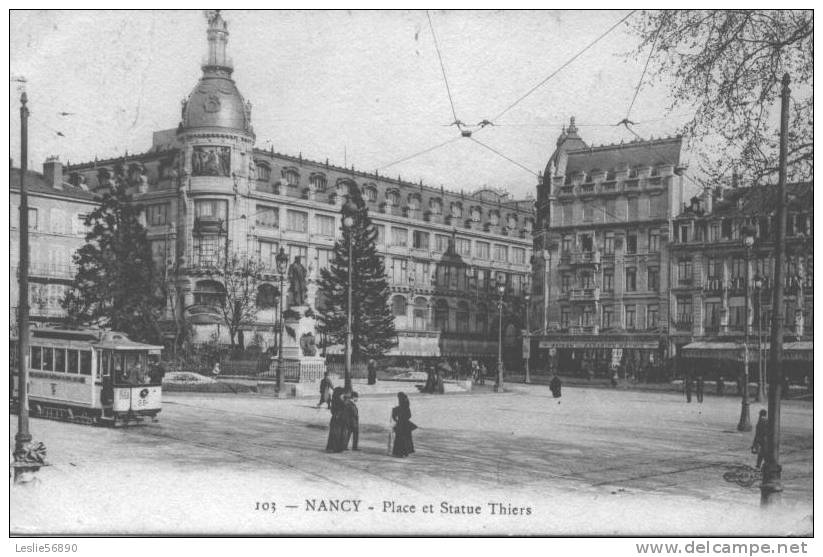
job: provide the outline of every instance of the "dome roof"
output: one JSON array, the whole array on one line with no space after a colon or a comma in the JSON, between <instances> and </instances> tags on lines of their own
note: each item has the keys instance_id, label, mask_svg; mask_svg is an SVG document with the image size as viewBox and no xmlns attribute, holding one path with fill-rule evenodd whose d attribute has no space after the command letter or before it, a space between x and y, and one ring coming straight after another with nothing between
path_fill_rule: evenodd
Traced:
<instances>
[{"instance_id":1,"label":"dome roof","mask_svg":"<svg viewBox=\"0 0 823 557\"><path fill-rule=\"evenodd\" d=\"M213 127L229 128L245 132L251 130L250 113L250 104L245 103L233 80L227 77L206 71L184 103L182 114L182 127L186 129L192 128Z\"/></svg>"}]
</instances>

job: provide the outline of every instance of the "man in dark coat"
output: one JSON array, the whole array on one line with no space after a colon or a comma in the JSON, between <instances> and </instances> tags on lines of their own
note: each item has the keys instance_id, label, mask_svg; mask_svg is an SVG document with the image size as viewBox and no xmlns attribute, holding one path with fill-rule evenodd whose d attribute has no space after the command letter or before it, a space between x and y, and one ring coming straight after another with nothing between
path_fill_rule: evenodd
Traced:
<instances>
[{"instance_id":1,"label":"man in dark coat","mask_svg":"<svg viewBox=\"0 0 823 557\"><path fill-rule=\"evenodd\" d=\"M692 397L693 383L693 379L691 373L687 373L684 379L685 387L685 391L687 402L691 404Z\"/></svg>"},{"instance_id":2,"label":"man in dark coat","mask_svg":"<svg viewBox=\"0 0 823 557\"><path fill-rule=\"evenodd\" d=\"M560 379L555 374L549 384L549 386L554 398L561 398L561 388L562 384Z\"/></svg>"},{"instance_id":3,"label":"man in dark coat","mask_svg":"<svg viewBox=\"0 0 823 557\"><path fill-rule=\"evenodd\" d=\"M376 363L374 359L369 359L367 364L368 382L369 385L373 385L376 384Z\"/></svg>"},{"instance_id":4,"label":"man in dark coat","mask_svg":"<svg viewBox=\"0 0 823 557\"><path fill-rule=\"evenodd\" d=\"M356 391L352 391L351 393L344 397L345 405L344 414L345 412L345 418L348 428L348 433L352 441L352 451L358 451L359 431L359 412L356 404L358 400L358 394ZM348 438L345 444L348 445Z\"/></svg>"},{"instance_id":5,"label":"man in dark coat","mask_svg":"<svg viewBox=\"0 0 823 557\"><path fill-rule=\"evenodd\" d=\"M751 449L753 454L757 454L757 462L756 466L759 470L766 454L766 443L768 424L767 411L763 408L759 413L759 418L755 430L755 435Z\"/></svg>"},{"instance_id":6,"label":"man in dark coat","mask_svg":"<svg viewBox=\"0 0 823 557\"><path fill-rule=\"evenodd\" d=\"M704 388L704 380L702 372L697 373L696 388L696 392L698 404L703 402Z\"/></svg>"},{"instance_id":7,"label":"man in dark coat","mask_svg":"<svg viewBox=\"0 0 823 557\"><path fill-rule=\"evenodd\" d=\"M322 380L321 381L319 390L320 394L320 399L316 407L321 407L323 403L327 403L327 408L331 408L333 384L329 376L329 372L326 371Z\"/></svg>"}]
</instances>

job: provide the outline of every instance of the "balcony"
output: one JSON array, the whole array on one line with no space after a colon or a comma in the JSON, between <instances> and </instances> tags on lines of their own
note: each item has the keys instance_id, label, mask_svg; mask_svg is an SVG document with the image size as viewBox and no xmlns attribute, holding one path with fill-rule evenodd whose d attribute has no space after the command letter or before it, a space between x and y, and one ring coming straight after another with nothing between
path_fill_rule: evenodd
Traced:
<instances>
[{"instance_id":1,"label":"balcony","mask_svg":"<svg viewBox=\"0 0 823 557\"><path fill-rule=\"evenodd\" d=\"M571 326L568 328L569 334L581 334L579 335L588 334L598 334L600 328L596 325L591 325L587 326Z\"/></svg>"},{"instance_id":2,"label":"balcony","mask_svg":"<svg viewBox=\"0 0 823 557\"><path fill-rule=\"evenodd\" d=\"M704 287L704 291L708 293L714 293L718 294L722 292L723 288L722 279L718 278L713 278L711 277L706 280L706 283Z\"/></svg>"},{"instance_id":3,"label":"balcony","mask_svg":"<svg viewBox=\"0 0 823 557\"><path fill-rule=\"evenodd\" d=\"M202 234L220 234L226 232L225 223L225 219L213 216L200 216L195 218L194 229L195 233Z\"/></svg>"},{"instance_id":4,"label":"balcony","mask_svg":"<svg viewBox=\"0 0 823 557\"><path fill-rule=\"evenodd\" d=\"M579 302L577 301L588 302L599 301L600 297L600 288L583 288L581 289L571 289L569 292L569 300L573 302Z\"/></svg>"},{"instance_id":5,"label":"balcony","mask_svg":"<svg viewBox=\"0 0 823 557\"><path fill-rule=\"evenodd\" d=\"M599 251L578 251L570 253L569 263L572 265L599 265L601 261L601 255Z\"/></svg>"},{"instance_id":6,"label":"balcony","mask_svg":"<svg viewBox=\"0 0 823 557\"><path fill-rule=\"evenodd\" d=\"M691 331L693 324L693 315L681 315L676 319L675 324L676 330L681 331Z\"/></svg>"},{"instance_id":7,"label":"balcony","mask_svg":"<svg viewBox=\"0 0 823 557\"><path fill-rule=\"evenodd\" d=\"M558 195L572 195L573 193L573 186L571 185L564 185L559 188Z\"/></svg>"}]
</instances>

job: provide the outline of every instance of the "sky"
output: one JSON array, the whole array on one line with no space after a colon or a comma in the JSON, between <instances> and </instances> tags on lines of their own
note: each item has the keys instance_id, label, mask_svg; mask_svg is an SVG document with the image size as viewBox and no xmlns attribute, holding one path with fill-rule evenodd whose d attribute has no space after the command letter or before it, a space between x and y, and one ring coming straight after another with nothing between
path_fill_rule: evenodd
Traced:
<instances>
[{"instance_id":1,"label":"sky","mask_svg":"<svg viewBox=\"0 0 823 557\"><path fill-rule=\"evenodd\" d=\"M534 192L538 173L544 169L563 125L574 115L583 140L591 146L634 139L633 134L616 124L628 115L643 138L672 135L689 114L666 112L671 102L665 84L644 85L631 105L646 62L646 55L630 55L640 41L623 23L561 70L568 61L630 12L624 11L429 11L410 11L222 11L229 27L228 55L234 60L234 78L242 95L253 104L252 117L258 147L355 168L453 190L471 191L483 187L503 188L518 198ZM20 165L19 78L23 76L29 101L29 167L39 170L47 155L75 163L142 152L150 148L153 131L177 127L181 103L197 83L206 51L206 20L202 11L14 11L10 17L10 156ZM435 31L457 118L470 125L488 119L494 122L469 138L459 138L436 48L431 29ZM508 110L513 103L556 71L555 75ZM454 139L448 144L399 163L393 163Z\"/></svg>"}]
</instances>

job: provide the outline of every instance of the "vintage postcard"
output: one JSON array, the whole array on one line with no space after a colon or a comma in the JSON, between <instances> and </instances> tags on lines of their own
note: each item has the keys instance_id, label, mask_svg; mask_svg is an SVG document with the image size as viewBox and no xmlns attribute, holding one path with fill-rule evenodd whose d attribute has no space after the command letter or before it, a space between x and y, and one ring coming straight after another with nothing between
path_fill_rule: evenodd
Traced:
<instances>
[{"instance_id":1,"label":"vintage postcard","mask_svg":"<svg viewBox=\"0 0 823 557\"><path fill-rule=\"evenodd\" d=\"M813 15L811 11L601 11L246 11L242 10L10 11L10 535L15 536L584 536L802 537L813 535Z\"/></svg>"}]
</instances>

